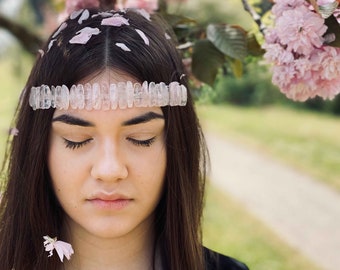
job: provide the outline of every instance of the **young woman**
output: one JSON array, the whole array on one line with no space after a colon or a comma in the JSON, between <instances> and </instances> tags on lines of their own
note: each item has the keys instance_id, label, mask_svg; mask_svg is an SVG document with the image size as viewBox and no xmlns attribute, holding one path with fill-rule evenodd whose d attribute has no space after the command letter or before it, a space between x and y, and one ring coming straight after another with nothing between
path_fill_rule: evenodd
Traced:
<instances>
[{"instance_id":1,"label":"young woman","mask_svg":"<svg viewBox=\"0 0 340 270\"><path fill-rule=\"evenodd\" d=\"M32 270L75 269L149 269L189 270L218 269L229 270L248 269L242 263L204 248L201 241L201 224L205 179L205 144L186 83L181 60L169 35L158 18L151 18L143 10L131 10L103 12L96 10L82 10L72 14L50 38L32 70L18 108L16 123L19 134L13 138L7 163L7 173L0 211L0 269ZM49 256L55 252L68 258L61 262L57 255ZM68 246L60 240L70 243L73 249Z\"/></svg>"}]
</instances>

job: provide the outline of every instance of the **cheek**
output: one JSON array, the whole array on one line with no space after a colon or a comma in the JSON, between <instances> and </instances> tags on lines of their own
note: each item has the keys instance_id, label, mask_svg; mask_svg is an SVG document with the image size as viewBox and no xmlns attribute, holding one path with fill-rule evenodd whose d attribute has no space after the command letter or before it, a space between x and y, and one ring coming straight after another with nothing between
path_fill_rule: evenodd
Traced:
<instances>
[{"instance_id":1,"label":"cheek","mask_svg":"<svg viewBox=\"0 0 340 270\"><path fill-rule=\"evenodd\" d=\"M161 188L163 185L164 180L165 176L166 166L166 152L163 148L161 151L157 151L156 153L151 153L149 157L149 159L146 155L142 162L136 163L141 165L137 166L140 170L140 176L142 180L143 178L145 183L146 182L150 185L152 186Z\"/></svg>"}]
</instances>

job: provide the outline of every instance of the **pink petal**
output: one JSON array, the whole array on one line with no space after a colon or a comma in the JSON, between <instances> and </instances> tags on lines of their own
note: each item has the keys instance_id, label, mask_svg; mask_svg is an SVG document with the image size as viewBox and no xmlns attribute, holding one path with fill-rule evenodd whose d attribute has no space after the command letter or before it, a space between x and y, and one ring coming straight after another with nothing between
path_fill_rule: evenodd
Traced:
<instances>
[{"instance_id":1,"label":"pink petal","mask_svg":"<svg viewBox=\"0 0 340 270\"><path fill-rule=\"evenodd\" d=\"M112 13L108 12L99 12L99 13L92 15L92 19L93 18L100 16L103 18L111 17L114 15Z\"/></svg>"},{"instance_id":2,"label":"pink petal","mask_svg":"<svg viewBox=\"0 0 340 270\"><path fill-rule=\"evenodd\" d=\"M127 19L121 16L111 16L113 17L106 18L102 20L101 25L105 25L116 26L118 27L124 25L129 25L129 23Z\"/></svg>"},{"instance_id":3,"label":"pink petal","mask_svg":"<svg viewBox=\"0 0 340 270\"><path fill-rule=\"evenodd\" d=\"M59 33L67 27L67 23L65 22L61 24L57 31L53 34L52 38L55 38L58 34L59 36Z\"/></svg>"},{"instance_id":4,"label":"pink petal","mask_svg":"<svg viewBox=\"0 0 340 270\"><path fill-rule=\"evenodd\" d=\"M53 39L49 42L48 47L47 53L49 50L50 50L53 45L53 44L56 40L57 39Z\"/></svg>"},{"instance_id":5,"label":"pink petal","mask_svg":"<svg viewBox=\"0 0 340 270\"><path fill-rule=\"evenodd\" d=\"M136 31L140 36L143 40L146 45L149 45L150 44L149 40L144 33L144 32L138 29L135 29Z\"/></svg>"},{"instance_id":6,"label":"pink petal","mask_svg":"<svg viewBox=\"0 0 340 270\"><path fill-rule=\"evenodd\" d=\"M130 49L123 43L116 43L115 45L119 47L125 51L131 51L131 49Z\"/></svg>"},{"instance_id":7,"label":"pink petal","mask_svg":"<svg viewBox=\"0 0 340 270\"><path fill-rule=\"evenodd\" d=\"M90 15L88 10L86 8L82 13L78 21L79 24L82 24L83 20L84 20L88 19Z\"/></svg>"},{"instance_id":8,"label":"pink petal","mask_svg":"<svg viewBox=\"0 0 340 270\"><path fill-rule=\"evenodd\" d=\"M74 19L78 17L83 11L83 9L79 9L81 10L74 11L71 13L70 18L71 19L73 20Z\"/></svg>"},{"instance_id":9,"label":"pink petal","mask_svg":"<svg viewBox=\"0 0 340 270\"><path fill-rule=\"evenodd\" d=\"M62 262L63 262L63 258L64 256L69 260L71 256L74 252L72 246L68 243L61 241L56 241L54 245L56 251L61 261Z\"/></svg>"},{"instance_id":10,"label":"pink petal","mask_svg":"<svg viewBox=\"0 0 340 270\"><path fill-rule=\"evenodd\" d=\"M69 43L74 44L86 44L88 41L92 36L93 35L98 35L100 32L101 31L97 28L86 27L76 33L77 35L72 38L69 42Z\"/></svg>"}]
</instances>

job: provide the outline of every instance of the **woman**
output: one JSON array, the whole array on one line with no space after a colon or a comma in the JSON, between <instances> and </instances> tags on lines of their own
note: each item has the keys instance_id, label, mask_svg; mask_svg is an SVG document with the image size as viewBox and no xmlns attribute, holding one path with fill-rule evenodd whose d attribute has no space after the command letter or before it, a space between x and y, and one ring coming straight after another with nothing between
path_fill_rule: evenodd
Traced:
<instances>
[{"instance_id":1,"label":"woman","mask_svg":"<svg viewBox=\"0 0 340 270\"><path fill-rule=\"evenodd\" d=\"M41 56L33 67L17 113L17 127L20 136L14 137L8 161L8 178L1 204L0 245L0 269L168 269L172 270L205 269L248 269L243 264L202 247L201 236L201 223L205 178L205 145L190 94L186 90L186 84L181 60L173 43L159 19L151 18L143 10L131 10L103 12L96 10L82 10L71 15L49 39ZM48 236L57 238L72 244L74 255L62 264L57 256L50 257L57 242ZM43 235L45 240L46 253L42 244ZM73 252L63 254L68 258Z\"/></svg>"}]
</instances>

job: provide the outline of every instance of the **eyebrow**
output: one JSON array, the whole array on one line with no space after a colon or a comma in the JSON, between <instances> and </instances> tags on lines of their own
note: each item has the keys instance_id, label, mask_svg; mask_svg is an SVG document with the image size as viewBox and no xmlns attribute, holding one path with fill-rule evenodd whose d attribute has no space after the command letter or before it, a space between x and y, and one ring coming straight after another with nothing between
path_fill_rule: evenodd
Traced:
<instances>
[{"instance_id":1,"label":"eyebrow","mask_svg":"<svg viewBox=\"0 0 340 270\"><path fill-rule=\"evenodd\" d=\"M66 114L62 114L62 115L56 117L52 119L52 122L61 122L66 124L79 126L86 127L93 127L94 125L94 124L88 121Z\"/></svg>"},{"instance_id":2,"label":"eyebrow","mask_svg":"<svg viewBox=\"0 0 340 270\"><path fill-rule=\"evenodd\" d=\"M128 120L123 122L123 126L127 126L140 124L143 123L148 122L154 119L164 119L164 116L161 114L160 114L153 112L149 112L144 114L143 114Z\"/></svg>"},{"instance_id":3,"label":"eyebrow","mask_svg":"<svg viewBox=\"0 0 340 270\"><path fill-rule=\"evenodd\" d=\"M61 122L69 125L73 125L85 127L94 127L95 125L94 123L82 119L68 114L63 114L61 115L56 117L52 119L52 122ZM123 122L121 126L126 126L135 125L143 123L148 122L154 119L164 119L164 115L153 112L148 112L146 113L138 116Z\"/></svg>"}]
</instances>

